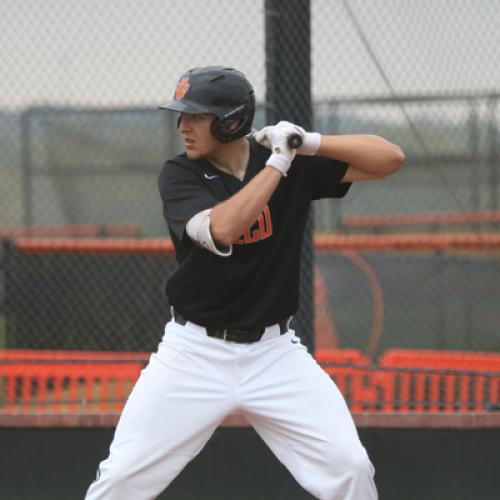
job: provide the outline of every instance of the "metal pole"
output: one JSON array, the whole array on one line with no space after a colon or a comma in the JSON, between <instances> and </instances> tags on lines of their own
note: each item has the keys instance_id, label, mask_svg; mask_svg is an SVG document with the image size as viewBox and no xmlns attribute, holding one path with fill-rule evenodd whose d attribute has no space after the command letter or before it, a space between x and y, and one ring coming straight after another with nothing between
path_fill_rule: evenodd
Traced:
<instances>
[{"instance_id":1,"label":"metal pole","mask_svg":"<svg viewBox=\"0 0 500 500\"><path fill-rule=\"evenodd\" d=\"M498 176L499 166L498 157L499 159L498 150L498 129L496 123L496 118L497 98L491 98L489 102L489 152L487 161L489 165L489 177L488 181L490 192L490 201L489 206L490 210L497 210L499 201L498 200Z\"/></svg>"},{"instance_id":2,"label":"metal pole","mask_svg":"<svg viewBox=\"0 0 500 500\"><path fill-rule=\"evenodd\" d=\"M31 146L31 133L30 126L31 110L29 109L21 114L20 124L21 136L21 155L22 177L23 205L24 203L23 218L23 224L30 227L33 223L32 185Z\"/></svg>"},{"instance_id":3,"label":"metal pole","mask_svg":"<svg viewBox=\"0 0 500 500\"><path fill-rule=\"evenodd\" d=\"M471 157L471 163L469 166L469 175L471 191L471 205L470 210L474 212L480 210L480 199L481 201L480 188L482 164L479 155L479 133L478 128L477 101L471 101L470 103L468 123L469 129L469 149Z\"/></svg>"},{"instance_id":4,"label":"metal pole","mask_svg":"<svg viewBox=\"0 0 500 500\"><path fill-rule=\"evenodd\" d=\"M287 120L300 125L307 130L312 129L311 70L310 0L265 0L266 66L266 123L273 124L280 120ZM299 310L294 318L293 326L311 353L314 349L314 296L313 281L314 259L313 239L314 227L314 215L311 207L306 226L302 254Z\"/></svg>"}]
</instances>

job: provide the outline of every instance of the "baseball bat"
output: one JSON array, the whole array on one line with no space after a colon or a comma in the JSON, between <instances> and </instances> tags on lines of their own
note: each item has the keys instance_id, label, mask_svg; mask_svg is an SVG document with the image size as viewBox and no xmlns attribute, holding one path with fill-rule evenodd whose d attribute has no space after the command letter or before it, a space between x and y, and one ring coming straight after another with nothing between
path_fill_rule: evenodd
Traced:
<instances>
[{"instance_id":1,"label":"baseball bat","mask_svg":"<svg viewBox=\"0 0 500 500\"><path fill-rule=\"evenodd\" d=\"M291 148L295 149L299 148L302 144L302 138L300 134L297 134L293 133L295 134L290 134L287 139L288 146Z\"/></svg>"}]
</instances>

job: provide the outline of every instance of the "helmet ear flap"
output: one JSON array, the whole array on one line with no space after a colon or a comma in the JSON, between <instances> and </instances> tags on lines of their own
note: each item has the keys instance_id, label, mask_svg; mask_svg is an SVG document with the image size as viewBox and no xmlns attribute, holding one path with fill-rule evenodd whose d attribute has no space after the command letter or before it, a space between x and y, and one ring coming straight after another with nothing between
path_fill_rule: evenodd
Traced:
<instances>
[{"instance_id":1,"label":"helmet ear flap","mask_svg":"<svg viewBox=\"0 0 500 500\"><path fill-rule=\"evenodd\" d=\"M221 118L216 118L212 124L211 131L215 138L221 142L224 143L230 142L242 137L250 132L254 116L255 107L252 93L248 102L236 108Z\"/></svg>"},{"instance_id":2,"label":"helmet ear flap","mask_svg":"<svg viewBox=\"0 0 500 500\"><path fill-rule=\"evenodd\" d=\"M239 134L241 129L245 124L245 117L236 118L232 117L233 118L221 119L215 119L211 127L211 131L215 138L221 142L226 143L234 140L246 134Z\"/></svg>"},{"instance_id":3,"label":"helmet ear flap","mask_svg":"<svg viewBox=\"0 0 500 500\"><path fill-rule=\"evenodd\" d=\"M223 131L230 133L236 133L243 124L245 120L243 117L238 120L239 119L226 119L221 121L221 125L220 126Z\"/></svg>"}]
</instances>

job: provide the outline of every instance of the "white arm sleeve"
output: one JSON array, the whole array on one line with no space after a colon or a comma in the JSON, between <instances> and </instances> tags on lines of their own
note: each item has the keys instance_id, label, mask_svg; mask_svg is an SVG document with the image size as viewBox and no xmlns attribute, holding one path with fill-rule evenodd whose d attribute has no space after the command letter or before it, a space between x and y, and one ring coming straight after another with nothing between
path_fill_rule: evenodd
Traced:
<instances>
[{"instance_id":1,"label":"white arm sleeve","mask_svg":"<svg viewBox=\"0 0 500 500\"><path fill-rule=\"evenodd\" d=\"M216 245L211 234L210 227L210 214L212 209L206 209L194 215L186 224L186 231L188 235L194 243L203 248L210 251L218 256L227 257L232 254L232 244L227 248L219 249Z\"/></svg>"}]
</instances>

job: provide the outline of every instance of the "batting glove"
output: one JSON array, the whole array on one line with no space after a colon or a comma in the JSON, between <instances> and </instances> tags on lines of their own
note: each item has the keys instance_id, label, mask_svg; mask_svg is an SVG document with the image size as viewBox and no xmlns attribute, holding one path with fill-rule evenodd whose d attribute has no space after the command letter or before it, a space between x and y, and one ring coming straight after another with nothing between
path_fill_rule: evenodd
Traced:
<instances>
[{"instance_id":1,"label":"batting glove","mask_svg":"<svg viewBox=\"0 0 500 500\"><path fill-rule=\"evenodd\" d=\"M277 125L264 127L254 135L257 142L268 148L273 152L265 163L281 172L283 176L286 176L297 151L288 145L288 137L293 134L299 134L303 139L304 135L303 129L288 122L281 121Z\"/></svg>"},{"instance_id":2,"label":"batting glove","mask_svg":"<svg viewBox=\"0 0 500 500\"><path fill-rule=\"evenodd\" d=\"M299 133L303 138L302 146L297 149L297 154L302 155L315 155L320 146L321 138L321 134L314 132L307 132L301 127L286 121L282 121L277 124L287 124L296 128L295 133ZM271 149L271 145L269 141L266 137L261 141L257 140L267 148ZM263 130L268 128L266 126Z\"/></svg>"}]
</instances>

